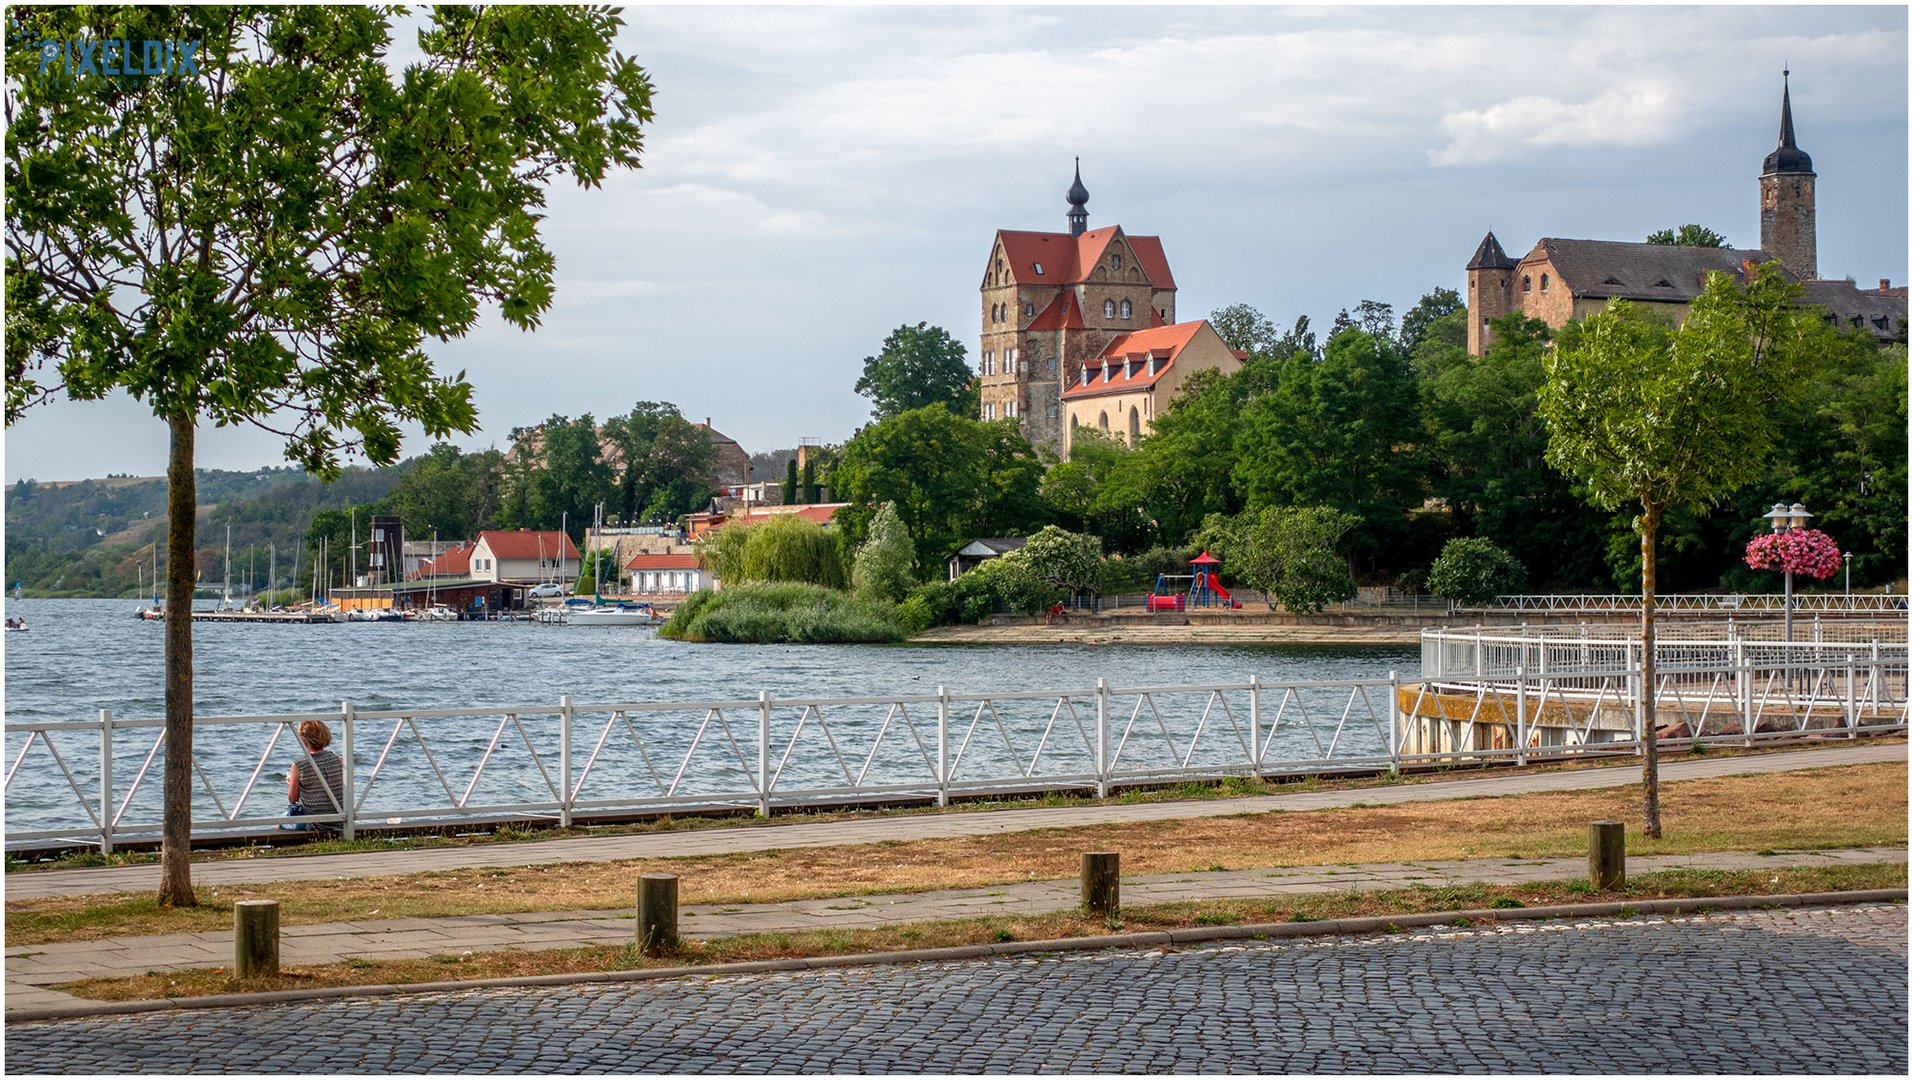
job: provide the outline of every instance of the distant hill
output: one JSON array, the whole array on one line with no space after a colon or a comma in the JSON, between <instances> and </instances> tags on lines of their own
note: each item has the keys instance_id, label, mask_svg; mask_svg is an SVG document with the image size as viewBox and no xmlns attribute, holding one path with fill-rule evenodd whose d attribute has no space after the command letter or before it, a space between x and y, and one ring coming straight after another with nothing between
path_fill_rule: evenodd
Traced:
<instances>
[{"instance_id":1,"label":"distant hill","mask_svg":"<svg viewBox=\"0 0 1913 1080\"><path fill-rule=\"evenodd\" d=\"M107 478L54 482L19 481L5 490L6 584L21 582L28 594L44 596L132 596L138 594L138 564L150 575L155 542L163 547L167 488L163 477L112 476ZM249 471L200 470L196 473L199 514L196 543L201 580L216 585L222 577L227 525L231 524L234 581L244 577L249 559L260 587L266 583L269 544L276 547L282 586L291 576L295 549L314 510L366 503L385 496L397 482L399 469L349 468L337 482L325 485L298 468L282 467Z\"/></svg>"}]
</instances>

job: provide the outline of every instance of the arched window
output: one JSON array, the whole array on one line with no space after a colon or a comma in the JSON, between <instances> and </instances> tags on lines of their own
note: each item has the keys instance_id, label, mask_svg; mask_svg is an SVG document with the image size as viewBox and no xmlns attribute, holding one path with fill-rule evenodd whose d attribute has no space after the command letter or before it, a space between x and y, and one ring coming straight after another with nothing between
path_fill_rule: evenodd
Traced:
<instances>
[{"instance_id":1,"label":"arched window","mask_svg":"<svg viewBox=\"0 0 1913 1080\"><path fill-rule=\"evenodd\" d=\"M1116 305L1114 300L1105 300L1103 307L1104 316L1107 318L1113 318L1116 314Z\"/></svg>"},{"instance_id":2,"label":"arched window","mask_svg":"<svg viewBox=\"0 0 1913 1080\"><path fill-rule=\"evenodd\" d=\"M1548 291L1549 285L1549 276L1545 273L1541 275L1540 284L1540 291L1544 292Z\"/></svg>"},{"instance_id":3,"label":"arched window","mask_svg":"<svg viewBox=\"0 0 1913 1080\"><path fill-rule=\"evenodd\" d=\"M1100 430L1106 433L1109 429L1108 412L1101 412L1099 416L1098 426Z\"/></svg>"},{"instance_id":4,"label":"arched window","mask_svg":"<svg viewBox=\"0 0 1913 1080\"><path fill-rule=\"evenodd\" d=\"M1121 318L1127 320L1132 317L1132 308L1131 301L1126 299L1121 302L1120 309Z\"/></svg>"},{"instance_id":5,"label":"arched window","mask_svg":"<svg viewBox=\"0 0 1913 1080\"><path fill-rule=\"evenodd\" d=\"M1532 284L1530 275L1523 275L1522 282L1522 291L1525 293L1532 291Z\"/></svg>"},{"instance_id":6,"label":"arched window","mask_svg":"<svg viewBox=\"0 0 1913 1080\"><path fill-rule=\"evenodd\" d=\"M1033 317L1035 314L1035 310L1033 304L1027 302L1024 307L1024 311L1025 317Z\"/></svg>"},{"instance_id":7,"label":"arched window","mask_svg":"<svg viewBox=\"0 0 1913 1080\"><path fill-rule=\"evenodd\" d=\"M1132 406L1129 416L1129 442L1133 445L1140 435L1140 415L1137 409Z\"/></svg>"}]
</instances>

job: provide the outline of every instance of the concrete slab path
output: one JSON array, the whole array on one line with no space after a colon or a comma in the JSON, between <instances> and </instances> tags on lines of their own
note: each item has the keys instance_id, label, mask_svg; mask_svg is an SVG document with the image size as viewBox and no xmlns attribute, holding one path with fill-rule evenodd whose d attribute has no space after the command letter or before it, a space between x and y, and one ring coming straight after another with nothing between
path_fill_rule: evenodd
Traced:
<instances>
[{"instance_id":1,"label":"concrete slab path","mask_svg":"<svg viewBox=\"0 0 1913 1080\"><path fill-rule=\"evenodd\" d=\"M658 833L576 837L545 841L270 858L210 860L194 865L195 885L210 885L370 877L438 870L656 858L972 836L1103 824L1172 820L1344 807L1354 804L1385 805L1546 792L1595 790L1639 784L1640 766L1629 764L1532 773L1418 781L1398 785L1194 801L1121 804L1112 803L1027 809L906 814L808 823L770 823ZM1664 781L1791 771L1868 763L1908 761L1908 743L1871 743L1736 756L1679 756L1662 760ZM3 888L8 899L118 892L149 892L158 889L158 865L19 872L6 875Z\"/></svg>"}]
</instances>

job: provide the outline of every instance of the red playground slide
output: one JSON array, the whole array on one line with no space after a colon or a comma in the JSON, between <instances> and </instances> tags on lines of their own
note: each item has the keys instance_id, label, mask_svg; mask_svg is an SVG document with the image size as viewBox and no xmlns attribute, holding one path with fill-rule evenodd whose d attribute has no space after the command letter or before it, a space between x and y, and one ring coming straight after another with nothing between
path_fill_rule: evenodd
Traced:
<instances>
[{"instance_id":1,"label":"red playground slide","mask_svg":"<svg viewBox=\"0 0 1913 1080\"><path fill-rule=\"evenodd\" d=\"M1212 578L1209 587L1224 603L1225 607L1232 609L1240 608L1240 602L1234 601L1228 590Z\"/></svg>"}]
</instances>

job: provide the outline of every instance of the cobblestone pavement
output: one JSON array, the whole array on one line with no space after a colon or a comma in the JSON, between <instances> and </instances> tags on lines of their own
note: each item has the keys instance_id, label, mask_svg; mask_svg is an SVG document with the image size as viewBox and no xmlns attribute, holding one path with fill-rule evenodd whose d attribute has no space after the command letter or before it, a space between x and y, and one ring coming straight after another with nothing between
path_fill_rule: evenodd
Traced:
<instances>
[{"instance_id":1,"label":"cobblestone pavement","mask_svg":"<svg viewBox=\"0 0 1913 1080\"><path fill-rule=\"evenodd\" d=\"M8 1025L5 1055L7 1072L670 1072L1553 1072L1906 1074L1907 1058L1907 917L1901 904L1539 923L1387 936L1123 951L534 989L523 988Z\"/></svg>"}]
</instances>

